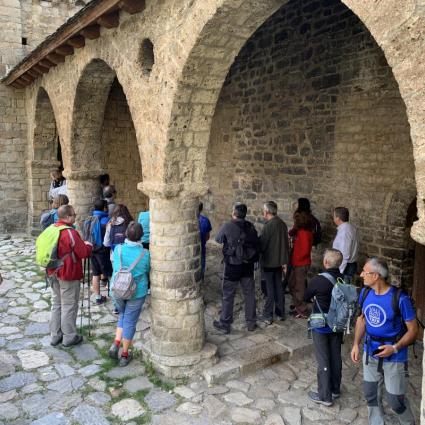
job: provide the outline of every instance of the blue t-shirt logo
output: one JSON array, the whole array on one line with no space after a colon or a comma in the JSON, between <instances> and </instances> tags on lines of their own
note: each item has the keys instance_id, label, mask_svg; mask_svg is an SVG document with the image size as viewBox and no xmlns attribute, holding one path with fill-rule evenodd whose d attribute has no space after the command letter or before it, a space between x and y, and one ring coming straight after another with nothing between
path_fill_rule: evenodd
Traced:
<instances>
[{"instance_id":1,"label":"blue t-shirt logo","mask_svg":"<svg viewBox=\"0 0 425 425\"><path fill-rule=\"evenodd\" d=\"M381 327L385 324L387 317L385 310L380 306L376 304L368 304L364 311L366 319L369 325L375 328Z\"/></svg>"}]
</instances>

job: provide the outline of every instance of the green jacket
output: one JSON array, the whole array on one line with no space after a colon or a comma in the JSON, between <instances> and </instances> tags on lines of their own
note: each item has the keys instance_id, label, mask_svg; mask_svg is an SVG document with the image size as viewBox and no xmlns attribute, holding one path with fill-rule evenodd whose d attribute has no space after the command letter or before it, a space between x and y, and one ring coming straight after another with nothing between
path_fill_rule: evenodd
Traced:
<instances>
[{"instance_id":1,"label":"green jacket","mask_svg":"<svg viewBox=\"0 0 425 425\"><path fill-rule=\"evenodd\" d=\"M260 239L262 258L262 263L263 267L272 268L278 267L289 263L289 251L288 230L284 221L280 217L276 216L265 223Z\"/></svg>"}]
</instances>

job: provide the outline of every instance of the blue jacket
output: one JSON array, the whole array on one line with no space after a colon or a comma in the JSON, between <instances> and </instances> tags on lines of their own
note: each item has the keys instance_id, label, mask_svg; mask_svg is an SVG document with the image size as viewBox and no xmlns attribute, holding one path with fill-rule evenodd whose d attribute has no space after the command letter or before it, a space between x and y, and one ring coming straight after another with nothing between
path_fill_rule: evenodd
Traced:
<instances>
[{"instance_id":1,"label":"blue jacket","mask_svg":"<svg viewBox=\"0 0 425 425\"><path fill-rule=\"evenodd\" d=\"M143 231L143 235L141 239L141 241L145 243L149 243L150 241L150 212L148 211L143 211L139 213L138 222L142 225Z\"/></svg>"},{"instance_id":2,"label":"blue jacket","mask_svg":"<svg viewBox=\"0 0 425 425\"><path fill-rule=\"evenodd\" d=\"M150 254L148 250L144 249L140 242L133 242L126 239L123 245L118 245L113 252L113 275L111 281L111 288L110 295L113 296L112 288L113 288L114 275L118 272L120 264L119 257L119 253L121 250L122 258L122 266L127 268L138 258L142 251L144 252L144 257L140 260L132 271L132 274L137 286L136 292L132 299L141 298L147 295L150 266Z\"/></svg>"},{"instance_id":3,"label":"blue jacket","mask_svg":"<svg viewBox=\"0 0 425 425\"><path fill-rule=\"evenodd\" d=\"M99 221L98 226L94 227L93 230L93 235L94 241L96 246L102 246L107 223L109 222L108 212L107 212L95 210L91 213L93 217L98 217Z\"/></svg>"}]
</instances>

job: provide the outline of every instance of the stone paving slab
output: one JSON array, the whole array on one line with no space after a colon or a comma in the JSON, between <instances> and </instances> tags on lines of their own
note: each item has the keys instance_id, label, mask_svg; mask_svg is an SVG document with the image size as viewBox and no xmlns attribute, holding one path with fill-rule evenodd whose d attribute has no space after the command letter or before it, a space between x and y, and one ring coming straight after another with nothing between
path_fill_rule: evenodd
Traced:
<instances>
[{"instance_id":1,"label":"stone paving slab","mask_svg":"<svg viewBox=\"0 0 425 425\"><path fill-rule=\"evenodd\" d=\"M152 373L151 366L138 357L126 368L119 368L109 360L105 353L113 340L112 303L92 308L92 337L76 348L51 347L47 320L50 302L50 292L45 290L42 273L34 264L34 242L32 238L22 237L0 242L0 272L5 280L0 286L1 297L0 314L0 425L89 425L135 425L139 423L162 425L231 425L241 424L276 425L345 425L367 425L367 410L362 394L362 372L348 358L350 339L343 346L343 372L342 395L331 408L314 405L307 397L307 391L316 388L316 367L311 342L306 335L306 321L291 318L248 333L245 329L242 298L239 290L236 297L234 321L230 335L217 334L211 322L218 316L221 307L220 290L220 262L214 254L208 256L206 279L202 287L204 294L207 341L218 347L219 362L215 367L217 372L208 381L202 376L195 376L182 382L175 383ZM411 359L408 395L415 415L419 417L421 397L422 351L418 349L419 359ZM137 329L135 347L143 346L150 331L150 298L147 299ZM385 404L387 425L397 424L396 418ZM263 301L258 293L258 311L261 311ZM83 324L88 324L87 310L84 311ZM124 414L127 420L120 419Z\"/></svg>"}]
</instances>

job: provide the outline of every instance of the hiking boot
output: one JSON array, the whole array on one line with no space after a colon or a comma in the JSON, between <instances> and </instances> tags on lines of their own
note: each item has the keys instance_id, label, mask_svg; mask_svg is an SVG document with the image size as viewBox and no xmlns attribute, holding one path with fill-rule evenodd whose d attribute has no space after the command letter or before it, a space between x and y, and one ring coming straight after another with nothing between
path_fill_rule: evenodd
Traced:
<instances>
[{"instance_id":1,"label":"hiking boot","mask_svg":"<svg viewBox=\"0 0 425 425\"><path fill-rule=\"evenodd\" d=\"M69 347L80 344L83 340L83 336L79 335L77 335L67 344L61 344L65 347Z\"/></svg>"},{"instance_id":2,"label":"hiking boot","mask_svg":"<svg viewBox=\"0 0 425 425\"><path fill-rule=\"evenodd\" d=\"M247 325L247 330L250 332L255 331L258 327L255 323L253 324Z\"/></svg>"},{"instance_id":3,"label":"hiking boot","mask_svg":"<svg viewBox=\"0 0 425 425\"><path fill-rule=\"evenodd\" d=\"M99 305L104 304L107 300L106 296L103 296L102 294L101 298L96 298L96 304Z\"/></svg>"},{"instance_id":4,"label":"hiking boot","mask_svg":"<svg viewBox=\"0 0 425 425\"><path fill-rule=\"evenodd\" d=\"M132 352L128 352L128 356L126 357L121 356L119 360L119 364L117 364L121 367L124 367L128 365L131 361L133 357L133 356Z\"/></svg>"},{"instance_id":5,"label":"hiking boot","mask_svg":"<svg viewBox=\"0 0 425 425\"><path fill-rule=\"evenodd\" d=\"M268 317L263 316L265 315L261 315L257 317L257 321L258 320L262 322L266 325L271 325L273 323L273 319Z\"/></svg>"},{"instance_id":6,"label":"hiking boot","mask_svg":"<svg viewBox=\"0 0 425 425\"><path fill-rule=\"evenodd\" d=\"M230 328L223 324L218 320L214 320L213 323L214 328L225 334L229 334L230 332Z\"/></svg>"},{"instance_id":7,"label":"hiking boot","mask_svg":"<svg viewBox=\"0 0 425 425\"><path fill-rule=\"evenodd\" d=\"M119 346L116 345L115 342L114 342L109 349L108 354L111 359L118 359Z\"/></svg>"},{"instance_id":8,"label":"hiking boot","mask_svg":"<svg viewBox=\"0 0 425 425\"><path fill-rule=\"evenodd\" d=\"M309 399L314 402L326 406L332 406L332 401L325 401L320 399L318 392L310 391L309 390L308 395Z\"/></svg>"},{"instance_id":9,"label":"hiking boot","mask_svg":"<svg viewBox=\"0 0 425 425\"><path fill-rule=\"evenodd\" d=\"M62 342L63 338L63 336L61 335L53 337L52 338L50 344L52 346L56 346L60 343Z\"/></svg>"}]
</instances>

